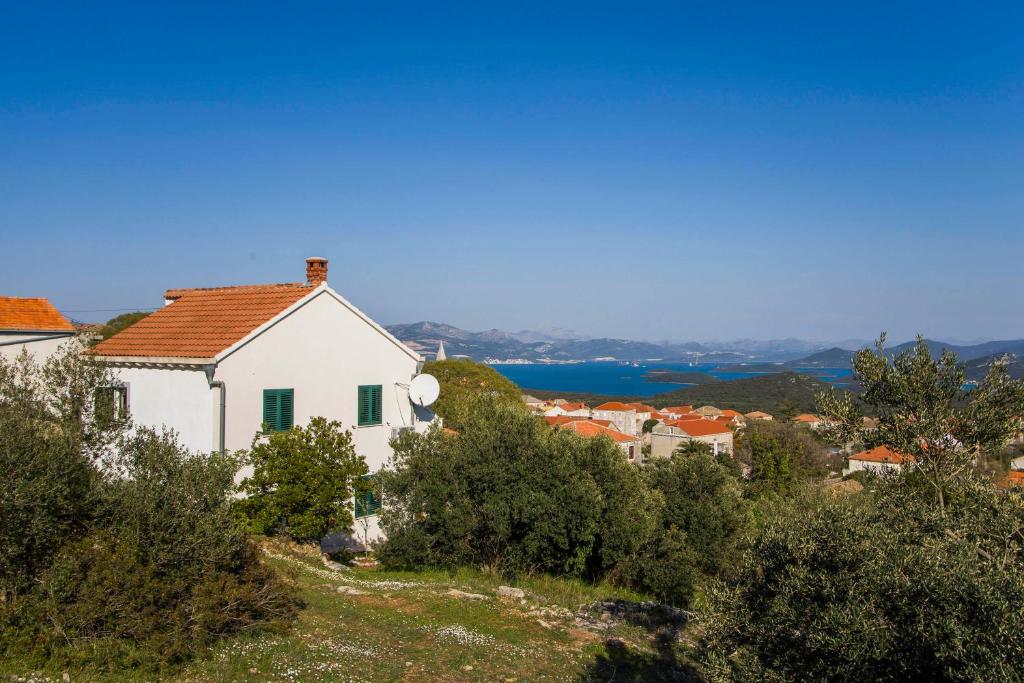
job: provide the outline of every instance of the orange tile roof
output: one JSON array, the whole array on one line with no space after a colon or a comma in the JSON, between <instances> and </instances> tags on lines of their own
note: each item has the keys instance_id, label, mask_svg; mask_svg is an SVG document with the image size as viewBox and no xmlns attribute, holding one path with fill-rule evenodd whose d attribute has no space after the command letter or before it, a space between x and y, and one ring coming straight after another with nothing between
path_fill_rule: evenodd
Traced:
<instances>
[{"instance_id":1,"label":"orange tile roof","mask_svg":"<svg viewBox=\"0 0 1024 683\"><path fill-rule=\"evenodd\" d=\"M898 452L894 451L883 445L849 456L849 460L853 460L882 463L900 464L914 461L913 455L905 455Z\"/></svg>"},{"instance_id":2,"label":"orange tile roof","mask_svg":"<svg viewBox=\"0 0 1024 683\"><path fill-rule=\"evenodd\" d=\"M800 414L794 417L792 421L801 422L820 422L820 418L817 416L812 414L804 413L805 414Z\"/></svg>"},{"instance_id":3,"label":"orange tile roof","mask_svg":"<svg viewBox=\"0 0 1024 683\"><path fill-rule=\"evenodd\" d=\"M754 419L758 419L771 418L771 415L762 411L753 411L745 414L745 416Z\"/></svg>"},{"instance_id":4,"label":"orange tile roof","mask_svg":"<svg viewBox=\"0 0 1024 683\"><path fill-rule=\"evenodd\" d=\"M710 420L678 420L667 423L670 425L678 428L690 436L708 436L716 434L730 434L731 430L719 422Z\"/></svg>"},{"instance_id":5,"label":"orange tile roof","mask_svg":"<svg viewBox=\"0 0 1024 683\"><path fill-rule=\"evenodd\" d=\"M6 297L0 296L0 330L15 331L39 331L74 332L74 326L45 298L28 298Z\"/></svg>"},{"instance_id":6,"label":"orange tile roof","mask_svg":"<svg viewBox=\"0 0 1024 683\"><path fill-rule=\"evenodd\" d=\"M589 420L578 420L559 426L563 429L571 429L580 435L588 437L607 436L613 440L620 443L637 441L638 438L601 425Z\"/></svg>"},{"instance_id":7,"label":"orange tile roof","mask_svg":"<svg viewBox=\"0 0 1024 683\"><path fill-rule=\"evenodd\" d=\"M614 411L622 411L624 412L635 411L634 407L630 405L615 401L611 402L607 402L596 407L595 410Z\"/></svg>"},{"instance_id":8,"label":"orange tile roof","mask_svg":"<svg viewBox=\"0 0 1024 683\"><path fill-rule=\"evenodd\" d=\"M997 488L1006 489L1024 486L1024 471L1017 471L1011 470L1004 475L1001 479L996 482Z\"/></svg>"},{"instance_id":9,"label":"orange tile roof","mask_svg":"<svg viewBox=\"0 0 1024 683\"><path fill-rule=\"evenodd\" d=\"M739 417L742 415L738 411L731 409L723 409L721 412L722 416L733 417Z\"/></svg>"},{"instance_id":10,"label":"orange tile roof","mask_svg":"<svg viewBox=\"0 0 1024 683\"><path fill-rule=\"evenodd\" d=\"M202 358L211 358L228 348L314 290L312 286L297 284L261 285L204 289L168 290L168 298L174 298L174 302L160 309L93 348L93 353L104 356Z\"/></svg>"},{"instance_id":11,"label":"orange tile roof","mask_svg":"<svg viewBox=\"0 0 1024 683\"><path fill-rule=\"evenodd\" d=\"M652 413L657 411L654 407L637 402L627 404L635 409L639 412L647 412Z\"/></svg>"},{"instance_id":12,"label":"orange tile roof","mask_svg":"<svg viewBox=\"0 0 1024 683\"><path fill-rule=\"evenodd\" d=\"M583 410L587 408L586 404L581 402L575 403L566 402L558 405L563 410L570 412L578 410Z\"/></svg>"},{"instance_id":13,"label":"orange tile roof","mask_svg":"<svg viewBox=\"0 0 1024 683\"><path fill-rule=\"evenodd\" d=\"M612 425L611 421L607 420L560 415L561 416L545 416L545 420L548 424L553 426L567 424L572 422L587 421L596 423L606 427Z\"/></svg>"},{"instance_id":14,"label":"orange tile roof","mask_svg":"<svg viewBox=\"0 0 1024 683\"><path fill-rule=\"evenodd\" d=\"M698 413L689 413L681 415L679 418L676 418L676 421L696 421L705 420L704 416Z\"/></svg>"},{"instance_id":15,"label":"orange tile roof","mask_svg":"<svg viewBox=\"0 0 1024 683\"><path fill-rule=\"evenodd\" d=\"M663 410L674 413L680 414L684 414L688 413L693 412L693 405L680 405L678 406L673 406L665 408Z\"/></svg>"}]
</instances>

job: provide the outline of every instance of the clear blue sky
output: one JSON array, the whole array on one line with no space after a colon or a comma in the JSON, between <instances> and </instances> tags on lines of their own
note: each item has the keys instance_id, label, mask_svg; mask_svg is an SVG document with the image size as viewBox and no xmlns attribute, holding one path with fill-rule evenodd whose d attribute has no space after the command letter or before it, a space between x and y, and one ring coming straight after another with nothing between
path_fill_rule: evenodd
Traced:
<instances>
[{"instance_id":1,"label":"clear blue sky","mask_svg":"<svg viewBox=\"0 0 1024 683\"><path fill-rule=\"evenodd\" d=\"M383 323L438 320L473 329L572 328L588 334L650 339L869 337L884 329L900 340L920 330L934 337L1024 337L1024 44L1022 3L813 3L554 4L240 3L86 3L4 2L0 42L0 294L49 296L64 311L158 306L165 287L300 280L305 256L326 255L334 287ZM105 312L80 312L77 319L106 319Z\"/></svg>"}]
</instances>

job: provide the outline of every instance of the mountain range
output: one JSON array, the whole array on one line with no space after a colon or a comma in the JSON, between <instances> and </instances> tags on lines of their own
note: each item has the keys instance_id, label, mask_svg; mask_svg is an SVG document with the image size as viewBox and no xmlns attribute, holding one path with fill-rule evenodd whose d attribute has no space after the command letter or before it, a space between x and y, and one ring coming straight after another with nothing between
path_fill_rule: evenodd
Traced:
<instances>
[{"instance_id":1,"label":"mountain range","mask_svg":"<svg viewBox=\"0 0 1024 683\"><path fill-rule=\"evenodd\" d=\"M838 344L827 344L797 339L765 340L744 339L727 342L652 342L607 338L590 339L579 337L569 330L507 332L496 329L473 332L443 323L423 321L418 323L388 325L387 330L427 358L433 358L440 342L444 342L448 357L465 356L478 361L582 361L598 359L613 359L627 361L647 361L654 360L733 364L743 363L746 370L753 370L750 363L769 363L782 365L766 365L765 369L781 370L812 367L847 367L855 349L871 346L866 340L846 340ZM926 340L933 355L945 349L952 350L967 367L968 379L978 379L995 359L1010 353L1010 371L1015 376L1024 376L1024 340L986 341L975 344L957 344ZM916 342L911 341L886 349L891 355L912 347Z\"/></svg>"}]
</instances>

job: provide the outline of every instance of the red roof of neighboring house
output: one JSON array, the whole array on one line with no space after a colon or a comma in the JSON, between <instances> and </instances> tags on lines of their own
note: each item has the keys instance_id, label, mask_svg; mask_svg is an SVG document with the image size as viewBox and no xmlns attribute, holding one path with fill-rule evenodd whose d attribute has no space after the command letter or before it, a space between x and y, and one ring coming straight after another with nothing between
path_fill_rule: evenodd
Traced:
<instances>
[{"instance_id":1,"label":"red roof of neighboring house","mask_svg":"<svg viewBox=\"0 0 1024 683\"><path fill-rule=\"evenodd\" d=\"M1024 471L1011 470L1004 475L1001 479L996 482L996 486L1002 489L1006 489L1024 486Z\"/></svg>"},{"instance_id":2,"label":"red roof of neighboring house","mask_svg":"<svg viewBox=\"0 0 1024 683\"><path fill-rule=\"evenodd\" d=\"M680 416L676 421L696 421L705 420L704 416L698 413L688 413Z\"/></svg>"},{"instance_id":3,"label":"red roof of neighboring house","mask_svg":"<svg viewBox=\"0 0 1024 683\"><path fill-rule=\"evenodd\" d=\"M894 451L883 445L849 456L849 460L853 460L882 463L900 464L914 461L913 455L905 455L898 452Z\"/></svg>"},{"instance_id":4,"label":"red roof of neighboring house","mask_svg":"<svg viewBox=\"0 0 1024 683\"><path fill-rule=\"evenodd\" d=\"M74 326L45 298L30 298L4 297L0 296L0 330L15 331L35 331L74 332Z\"/></svg>"},{"instance_id":5,"label":"red roof of neighboring house","mask_svg":"<svg viewBox=\"0 0 1024 683\"><path fill-rule=\"evenodd\" d=\"M635 409L639 412L646 412L653 413L657 410L652 406L647 405L637 402L627 404Z\"/></svg>"},{"instance_id":6,"label":"red roof of neighboring house","mask_svg":"<svg viewBox=\"0 0 1024 683\"><path fill-rule=\"evenodd\" d=\"M666 423L678 428L690 436L708 436L716 434L731 434L731 430L721 423L711 420L677 420Z\"/></svg>"},{"instance_id":7,"label":"red roof of neighboring house","mask_svg":"<svg viewBox=\"0 0 1024 683\"><path fill-rule=\"evenodd\" d=\"M93 348L93 353L104 356L211 358L228 348L313 291L315 287L301 283L245 286L203 289L168 290L166 296L174 301Z\"/></svg>"},{"instance_id":8,"label":"red roof of neighboring house","mask_svg":"<svg viewBox=\"0 0 1024 683\"><path fill-rule=\"evenodd\" d=\"M581 402L577 403L571 403L567 402L558 405L559 408L568 412L572 412L578 410L584 410L587 408L586 404Z\"/></svg>"},{"instance_id":9,"label":"red roof of neighboring house","mask_svg":"<svg viewBox=\"0 0 1024 683\"><path fill-rule=\"evenodd\" d=\"M595 410L614 411L620 411L627 412L636 410L635 407L624 403L612 401L604 403L596 407Z\"/></svg>"},{"instance_id":10,"label":"red roof of neighboring house","mask_svg":"<svg viewBox=\"0 0 1024 683\"><path fill-rule=\"evenodd\" d=\"M589 420L577 420L561 426L564 429L571 429L580 435L588 437L607 436L617 442L635 442L638 438L601 425Z\"/></svg>"},{"instance_id":11,"label":"red roof of neighboring house","mask_svg":"<svg viewBox=\"0 0 1024 683\"><path fill-rule=\"evenodd\" d=\"M745 414L746 417L753 419L762 419L771 418L771 415L762 411L753 411Z\"/></svg>"},{"instance_id":12,"label":"red roof of neighboring house","mask_svg":"<svg viewBox=\"0 0 1024 683\"><path fill-rule=\"evenodd\" d=\"M820 422L820 418L813 414L803 413L805 414L800 414L794 417L792 421L799 422L809 423L812 422Z\"/></svg>"},{"instance_id":13,"label":"red roof of neighboring house","mask_svg":"<svg viewBox=\"0 0 1024 683\"><path fill-rule=\"evenodd\" d=\"M612 421L591 418L587 418L572 416L561 415L559 416L545 416L545 420L548 424L553 426L567 424L572 422L587 421L593 422L605 426L610 426Z\"/></svg>"},{"instance_id":14,"label":"red roof of neighboring house","mask_svg":"<svg viewBox=\"0 0 1024 683\"><path fill-rule=\"evenodd\" d=\"M723 409L721 412L722 416L733 417L739 417L742 415L738 411L731 409Z\"/></svg>"},{"instance_id":15,"label":"red roof of neighboring house","mask_svg":"<svg viewBox=\"0 0 1024 683\"><path fill-rule=\"evenodd\" d=\"M665 408L662 410L669 412L677 414L684 414L693 412L693 405L681 405L679 406L673 406Z\"/></svg>"}]
</instances>

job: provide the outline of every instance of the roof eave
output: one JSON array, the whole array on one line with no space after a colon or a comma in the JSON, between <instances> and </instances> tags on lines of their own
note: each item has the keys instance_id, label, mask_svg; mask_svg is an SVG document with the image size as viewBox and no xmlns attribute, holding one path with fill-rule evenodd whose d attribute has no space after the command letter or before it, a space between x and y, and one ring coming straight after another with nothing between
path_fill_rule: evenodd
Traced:
<instances>
[{"instance_id":1,"label":"roof eave","mask_svg":"<svg viewBox=\"0 0 1024 683\"><path fill-rule=\"evenodd\" d=\"M184 366L201 367L216 364L216 359L212 357L196 358L198 357L122 356L99 354L90 354L93 359L106 363L124 365L165 366Z\"/></svg>"}]
</instances>

